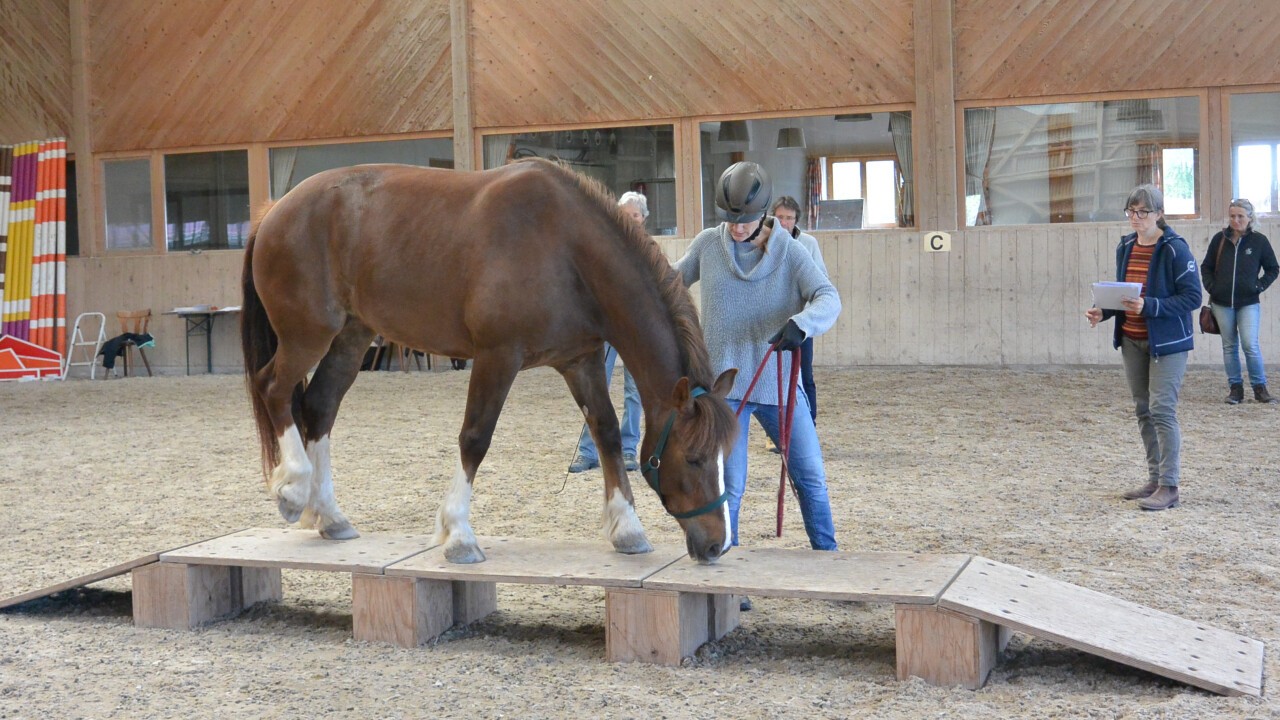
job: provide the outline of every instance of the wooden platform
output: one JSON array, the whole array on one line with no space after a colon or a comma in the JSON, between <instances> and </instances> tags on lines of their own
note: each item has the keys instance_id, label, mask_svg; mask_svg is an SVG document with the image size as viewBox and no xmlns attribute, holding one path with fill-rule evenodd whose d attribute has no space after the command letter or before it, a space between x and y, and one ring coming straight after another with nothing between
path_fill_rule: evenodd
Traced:
<instances>
[{"instance_id":1,"label":"wooden platform","mask_svg":"<svg viewBox=\"0 0 1280 720\"><path fill-rule=\"evenodd\" d=\"M280 571L290 569L351 573L354 638L412 647L429 641L454 625L474 622L497 609L496 583L599 586L605 590L606 659L674 665L738 626L740 594L894 604L898 678L917 676L935 684L981 688L1014 629L1221 694L1261 696L1264 647L1261 642L979 557L958 554L862 553L736 548L713 566L691 561L680 547L661 547L645 555L619 555L602 542L483 537L478 540L488 559L474 566L449 564L426 535L373 535L342 542L323 540L312 530L251 529L137 559L39 591L0 600L0 607L132 571L135 624L149 627L188 628L234 614L257 602L281 599Z\"/></svg>"},{"instance_id":2,"label":"wooden platform","mask_svg":"<svg viewBox=\"0 0 1280 720\"><path fill-rule=\"evenodd\" d=\"M976 556L940 599L938 606L988 621L1223 695L1261 696L1264 648L1261 642L1074 585Z\"/></svg>"}]
</instances>

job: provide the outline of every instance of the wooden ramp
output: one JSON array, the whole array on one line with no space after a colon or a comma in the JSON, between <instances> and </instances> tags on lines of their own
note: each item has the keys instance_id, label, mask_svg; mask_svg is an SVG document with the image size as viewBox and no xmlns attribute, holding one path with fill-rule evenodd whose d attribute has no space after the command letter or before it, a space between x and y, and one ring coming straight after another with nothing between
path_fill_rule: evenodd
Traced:
<instances>
[{"instance_id":1,"label":"wooden ramp","mask_svg":"<svg viewBox=\"0 0 1280 720\"><path fill-rule=\"evenodd\" d=\"M312 530L251 529L136 559L38 591L0 599L0 608L132 571L135 624L148 627L188 628L234 614L259 601L281 599L281 569L351 572L354 638L412 647L426 643L454 625L473 622L497 610L496 583L600 586L605 591L606 656L609 661L636 661L674 665L738 626L740 594L894 604L897 677L917 676L935 684L981 688L1013 631L1021 631L1220 694L1261 696L1264 646L1258 641L986 559L957 554L819 552L806 550L736 548L715 565L697 565L678 547L660 547L645 555L619 555L603 542L480 537L487 561L472 565L449 564L427 536L379 534L342 542L323 540Z\"/></svg>"},{"instance_id":2,"label":"wooden ramp","mask_svg":"<svg viewBox=\"0 0 1280 720\"><path fill-rule=\"evenodd\" d=\"M940 598L939 607L976 617L1220 694L1261 696L1264 647L1261 642L1181 618L1137 604L976 556Z\"/></svg>"}]
</instances>

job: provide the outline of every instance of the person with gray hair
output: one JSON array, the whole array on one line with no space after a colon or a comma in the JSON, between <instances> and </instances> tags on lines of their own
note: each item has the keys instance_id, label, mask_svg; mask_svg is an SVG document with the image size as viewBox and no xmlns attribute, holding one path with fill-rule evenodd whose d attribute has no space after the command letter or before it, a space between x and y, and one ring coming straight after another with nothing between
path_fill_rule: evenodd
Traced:
<instances>
[{"instance_id":1,"label":"person with gray hair","mask_svg":"<svg viewBox=\"0 0 1280 720\"><path fill-rule=\"evenodd\" d=\"M1112 345L1120 350L1146 454L1148 479L1144 485L1122 494L1126 500L1136 500L1142 510L1158 511L1179 506L1181 432L1176 411L1181 386L1194 340L1193 317L1201 302L1200 280L1196 261L1186 241L1165 223L1163 193L1153 184L1143 184L1133 189L1123 210L1134 232L1122 237L1116 251L1117 280L1142 284L1137 297L1122 297L1123 310L1090 307L1085 314L1092 327L1107 319L1116 319Z\"/></svg>"},{"instance_id":2,"label":"person with gray hair","mask_svg":"<svg viewBox=\"0 0 1280 720\"><path fill-rule=\"evenodd\" d=\"M646 196L640 193L633 191L627 191L620 196L617 204L630 217L643 227L649 215Z\"/></svg>"},{"instance_id":3,"label":"person with gray hair","mask_svg":"<svg viewBox=\"0 0 1280 720\"><path fill-rule=\"evenodd\" d=\"M642 408L638 390L633 377L624 367L624 409L621 426L624 466L627 471L639 470L638 455L637 451L640 438L640 422ZM579 473L599 467L598 451L584 422L576 454L568 469L570 473ZM624 214L643 227L648 214L647 201L644 195L629 190L620 197L617 204ZM618 354L607 341L604 345L605 353L605 372L607 380L611 381Z\"/></svg>"},{"instance_id":4,"label":"person with gray hair","mask_svg":"<svg viewBox=\"0 0 1280 720\"><path fill-rule=\"evenodd\" d=\"M1220 329L1225 372L1228 380L1229 392L1225 402L1233 405L1242 403L1244 395L1242 370L1238 350L1243 345L1246 366L1256 401L1262 403L1274 403L1278 401L1268 393L1265 369L1259 342L1261 307L1259 297L1280 275L1280 266L1268 238L1253 227L1256 219L1252 203L1246 199L1232 199L1229 204L1228 214L1229 226L1212 237L1202 264L1203 285L1209 295L1211 310Z\"/></svg>"}]
</instances>

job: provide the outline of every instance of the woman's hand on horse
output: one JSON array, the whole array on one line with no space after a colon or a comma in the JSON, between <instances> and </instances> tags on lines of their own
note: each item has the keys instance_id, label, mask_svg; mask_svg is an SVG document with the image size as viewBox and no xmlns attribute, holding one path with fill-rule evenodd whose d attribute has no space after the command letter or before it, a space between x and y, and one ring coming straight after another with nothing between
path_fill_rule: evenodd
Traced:
<instances>
[{"instance_id":1,"label":"woman's hand on horse","mask_svg":"<svg viewBox=\"0 0 1280 720\"><path fill-rule=\"evenodd\" d=\"M793 320L789 320L785 326L768 341L771 345L776 345L776 349L782 351L787 351L799 349L806 338L804 333Z\"/></svg>"}]
</instances>

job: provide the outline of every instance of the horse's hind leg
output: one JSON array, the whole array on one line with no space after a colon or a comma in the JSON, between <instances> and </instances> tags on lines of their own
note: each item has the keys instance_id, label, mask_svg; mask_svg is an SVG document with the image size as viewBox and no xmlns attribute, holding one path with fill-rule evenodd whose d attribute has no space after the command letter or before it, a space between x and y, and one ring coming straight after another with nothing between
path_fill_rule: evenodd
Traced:
<instances>
[{"instance_id":1,"label":"horse's hind leg","mask_svg":"<svg viewBox=\"0 0 1280 720\"><path fill-rule=\"evenodd\" d=\"M289 522L297 522L310 500L313 465L307 454L294 414L294 397L309 368L323 357L327 343L307 346L287 342L282 339L276 353L255 379L260 386L263 399L273 427L276 431L280 453L279 462L271 472L268 483L281 515Z\"/></svg>"},{"instance_id":2,"label":"horse's hind leg","mask_svg":"<svg viewBox=\"0 0 1280 720\"><path fill-rule=\"evenodd\" d=\"M487 452L497 420L513 381L521 366L521 359L516 353L477 353L473 366L463 426L459 436L459 464L437 515L434 542L443 546L446 559L453 563L477 563L485 560L469 522L471 496L475 474Z\"/></svg>"},{"instance_id":3,"label":"horse's hind leg","mask_svg":"<svg viewBox=\"0 0 1280 720\"><path fill-rule=\"evenodd\" d=\"M309 500L300 520L302 526L316 528L322 537L341 540L359 537L358 533L338 507L334 490L330 453L330 434L341 401L358 374L360 364L374 333L362 324L351 320L334 341L312 378L303 397L302 410L306 453L313 467Z\"/></svg>"}]
</instances>

